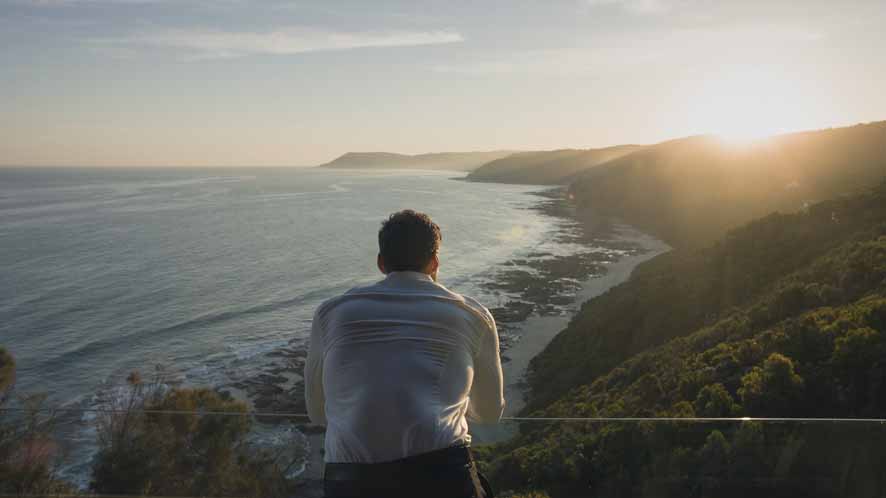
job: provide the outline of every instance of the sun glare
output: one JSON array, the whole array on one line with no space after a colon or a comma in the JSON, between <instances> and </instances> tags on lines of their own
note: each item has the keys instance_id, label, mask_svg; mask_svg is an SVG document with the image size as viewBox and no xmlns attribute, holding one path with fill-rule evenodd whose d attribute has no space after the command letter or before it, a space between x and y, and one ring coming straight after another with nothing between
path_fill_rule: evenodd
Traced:
<instances>
[{"instance_id":1,"label":"sun glare","mask_svg":"<svg viewBox=\"0 0 886 498\"><path fill-rule=\"evenodd\" d=\"M703 133L713 133L729 143L744 144L779 133L803 128L808 104L791 80L775 68L744 66L731 68L711 75L699 83L690 118L694 127Z\"/></svg>"}]
</instances>

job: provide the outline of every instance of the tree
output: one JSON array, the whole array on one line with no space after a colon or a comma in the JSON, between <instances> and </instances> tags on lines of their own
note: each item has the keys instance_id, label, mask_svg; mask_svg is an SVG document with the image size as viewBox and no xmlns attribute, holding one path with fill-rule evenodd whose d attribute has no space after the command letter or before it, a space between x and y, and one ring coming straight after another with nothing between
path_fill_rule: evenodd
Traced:
<instances>
[{"instance_id":1,"label":"tree","mask_svg":"<svg viewBox=\"0 0 886 498\"><path fill-rule=\"evenodd\" d=\"M734 417L739 413L740 408L734 401L732 397L722 384L717 383L706 386L700 390L693 404L695 412L699 417L708 417L712 418L729 417Z\"/></svg>"},{"instance_id":2,"label":"tree","mask_svg":"<svg viewBox=\"0 0 886 498\"><path fill-rule=\"evenodd\" d=\"M283 496L292 493L293 483L286 476L294 460L287 462L280 456L251 446L246 439L252 427L245 403L228 398L208 389L174 389L166 392L144 385L138 376L134 375L129 378L133 393L127 403L129 408L106 417L99 425L99 452L94 462L91 489L98 493L121 494L217 496Z\"/></svg>"},{"instance_id":3,"label":"tree","mask_svg":"<svg viewBox=\"0 0 886 498\"><path fill-rule=\"evenodd\" d=\"M0 402L4 401L15 382L15 363L13 357L0 345Z\"/></svg>"},{"instance_id":4,"label":"tree","mask_svg":"<svg viewBox=\"0 0 886 498\"><path fill-rule=\"evenodd\" d=\"M713 430L707 437L705 443L698 452L699 471L705 488L715 488L719 486L722 479L726 477L729 469L730 446L722 432L718 430Z\"/></svg>"},{"instance_id":5,"label":"tree","mask_svg":"<svg viewBox=\"0 0 886 498\"><path fill-rule=\"evenodd\" d=\"M763 425L757 422L744 422L734 434L731 447L732 464L731 474L740 481L766 476L771 466L766 458L768 454Z\"/></svg>"},{"instance_id":6,"label":"tree","mask_svg":"<svg viewBox=\"0 0 886 498\"><path fill-rule=\"evenodd\" d=\"M886 351L886 343L882 333L869 327L864 327L851 330L836 340L832 357L836 373L845 389L845 394L851 412L858 415L881 414L886 401L882 396L886 387L886 360L883 355Z\"/></svg>"},{"instance_id":7,"label":"tree","mask_svg":"<svg viewBox=\"0 0 886 498\"><path fill-rule=\"evenodd\" d=\"M15 378L15 363L12 357L4 348L0 346L0 494L33 495L55 494L69 492L69 487L55 476L58 451L58 447L51 435L54 417L42 415L43 396L35 395L22 397L20 401L25 411L10 412L2 409L9 400Z\"/></svg>"},{"instance_id":8,"label":"tree","mask_svg":"<svg viewBox=\"0 0 886 498\"><path fill-rule=\"evenodd\" d=\"M804 385L803 379L796 373L794 363L790 358L778 353L773 353L759 366L755 367L741 379L741 386L739 393L746 411L753 416L790 416L792 410L800 398Z\"/></svg>"}]
</instances>

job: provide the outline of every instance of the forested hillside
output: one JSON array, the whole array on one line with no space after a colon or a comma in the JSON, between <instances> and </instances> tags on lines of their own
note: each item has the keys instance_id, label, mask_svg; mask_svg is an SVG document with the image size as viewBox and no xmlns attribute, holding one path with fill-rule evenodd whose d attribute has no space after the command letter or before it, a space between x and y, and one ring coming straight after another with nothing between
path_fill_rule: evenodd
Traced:
<instances>
[{"instance_id":1,"label":"forested hillside","mask_svg":"<svg viewBox=\"0 0 886 498\"><path fill-rule=\"evenodd\" d=\"M581 174L571 188L581 207L594 213L615 215L662 238L675 247L703 246L721 237L730 229L775 211L794 212L809 204L874 184L886 173L886 121L849 127L782 135L751 144L734 145L712 136L698 136L661 143L608 162Z\"/></svg>"},{"instance_id":2,"label":"forested hillside","mask_svg":"<svg viewBox=\"0 0 886 498\"><path fill-rule=\"evenodd\" d=\"M678 250L660 256L638 267L628 282L585 304L566 330L560 333L540 355L533 359L533 386L538 387L531 406L542 406L571 388L606 372L632 355L717 321L737 307L748 305L784 277L807 266L845 243L886 223L880 197L865 196L852 200L835 200L814 205L797 214L772 214L733 231L712 246L698 250Z\"/></svg>"},{"instance_id":3,"label":"forested hillside","mask_svg":"<svg viewBox=\"0 0 886 498\"><path fill-rule=\"evenodd\" d=\"M734 231L707 250L678 251L642 266L630 281L587 303L570 325L533 364L531 404L525 412L544 417L626 416L721 417L739 416L828 417L882 417L886 410L886 182L870 192L819 203L798 213L771 215ZM703 424L677 423L527 423L518 438L485 453L488 469L501 489L542 489L554 496L745 496L750 492L764 492L766 496L871 496L886 485L881 466L886 456L886 431L877 426L734 423Z\"/></svg>"},{"instance_id":4,"label":"forested hillside","mask_svg":"<svg viewBox=\"0 0 886 498\"><path fill-rule=\"evenodd\" d=\"M642 146L630 145L622 145L598 149L568 149L548 151L519 152L485 164L468 175L467 179L473 181L545 185L566 184L578 174L600 164L639 150Z\"/></svg>"}]
</instances>

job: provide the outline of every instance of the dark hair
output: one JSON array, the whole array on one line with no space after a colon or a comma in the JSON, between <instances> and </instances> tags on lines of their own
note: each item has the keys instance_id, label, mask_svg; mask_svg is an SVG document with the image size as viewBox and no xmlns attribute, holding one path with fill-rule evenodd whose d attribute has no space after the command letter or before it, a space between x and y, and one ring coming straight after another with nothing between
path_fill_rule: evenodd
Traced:
<instances>
[{"instance_id":1,"label":"dark hair","mask_svg":"<svg viewBox=\"0 0 886 498\"><path fill-rule=\"evenodd\" d=\"M387 220L383 221L378 234L379 252L384 260L386 271L422 271L438 251L442 239L439 226L430 219L426 214L407 209L391 214Z\"/></svg>"}]
</instances>

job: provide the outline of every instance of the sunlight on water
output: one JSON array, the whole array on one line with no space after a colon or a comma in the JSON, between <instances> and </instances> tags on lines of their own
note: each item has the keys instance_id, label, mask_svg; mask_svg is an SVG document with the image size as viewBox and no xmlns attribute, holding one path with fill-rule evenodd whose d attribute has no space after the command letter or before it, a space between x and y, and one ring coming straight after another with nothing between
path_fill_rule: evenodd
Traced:
<instances>
[{"instance_id":1,"label":"sunlight on water","mask_svg":"<svg viewBox=\"0 0 886 498\"><path fill-rule=\"evenodd\" d=\"M497 234L496 238L502 241L509 242L519 241L527 236L527 229L522 226L513 226L508 230Z\"/></svg>"}]
</instances>

